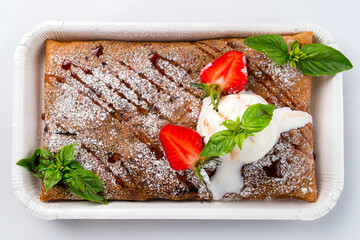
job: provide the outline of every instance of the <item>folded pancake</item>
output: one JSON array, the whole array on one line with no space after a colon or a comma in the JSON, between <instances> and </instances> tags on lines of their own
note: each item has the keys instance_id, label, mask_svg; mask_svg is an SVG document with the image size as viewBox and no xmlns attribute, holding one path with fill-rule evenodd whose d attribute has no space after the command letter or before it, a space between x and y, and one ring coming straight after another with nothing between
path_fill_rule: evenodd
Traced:
<instances>
[{"instance_id":1,"label":"folded pancake","mask_svg":"<svg viewBox=\"0 0 360 240\"><path fill-rule=\"evenodd\" d=\"M199 72L208 63L228 51L234 50L243 51L247 58L249 77L246 89L252 91L278 107L288 107L310 113L311 77L305 75L288 65L278 66L265 55L245 46L242 39L236 38L207 40L192 42L136 42L114 41L60 42L50 40L46 40L46 64L44 88L45 121L43 139L43 147L55 152L64 145L78 143L75 149L75 159L81 163L83 167L98 174L103 183L108 200L137 200L141 201L149 199L192 200L212 200L212 193L198 181L192 170L177 172L170 168L159 139L159 130L167 124L175 124L195 129L200 111L202 92L191 87L189 83L200 82ZM294 198L316 202L317 196L315 177L312 132L312 125L308 124L304 127L283 133L279 141L265 157L256 162L245 165L239 173L244 176L244 186L240 193L228 193L223 197L227 199L255 199ZM65 185L58 184L46 192L43 185L40 199L44 201L69 199L78 200ZM301 46L312 42L312 32L305 32L292 36L284 36L287 44L298 39ZM211 176L217 168L206 169Z\"/></svg>"}]
</instances>

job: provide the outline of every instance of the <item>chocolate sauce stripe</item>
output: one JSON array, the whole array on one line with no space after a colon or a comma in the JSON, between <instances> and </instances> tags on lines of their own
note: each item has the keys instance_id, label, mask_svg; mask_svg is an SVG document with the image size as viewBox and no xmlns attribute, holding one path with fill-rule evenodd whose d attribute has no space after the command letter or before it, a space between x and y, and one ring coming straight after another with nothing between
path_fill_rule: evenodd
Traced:
<instances>
[{"instance_id":1,"label":"chocolate sauce stripe","mask_svg":"<svg viewBox=\"0 0 360 240\"><path fill-rule=\"evenodd\" d=\"M112 56L108 54L105 54L103 55L108 57L122 66L138 75L141 78L146 80L152 85L160 92L160 91L166 94L166 95L170 95L170 93L164 89L159 85L155 83L155 82L144 75L145 74L139 73L129 65L122 61L112 57Z\"/></svg>"},{"instance_id":2,"label":"chocolate sauce stripe","mask_svg":"<svg viewBox=\"0 0 360 240\"><path fill-rule=\"evenodd\" d=\"M157 64L157 60L156 60L152 62L155 68L160 74L161 75L166 78L170 81L172 82L178 87L182 89L186 92L192 95L197 98L199 98L201 94L197 94L192 88L187 87L182 84L178 82L171 76L166 73L164 69L163 69ZM153 54L157 54L158 58L164 61L166 61L175 66L180 66L180 64L172 60L171 61L162 56L157 53L153 53ZM185 70L187 74L187 72L188 71L181 67L179 67Z\"/></svg>"},{"instance_id":3,"label":"chocolate sauce stripe","mask_svg":"<svg viewBox=\"0 0 360 240\"><path fill-rule=\"evenodd\" d=\"M110 105L96 90L95 92L94 88L82 80L77 74L72 71L71 72L71 77L78 81L81 84L86 88L90 90L92 92L105 104L111 109L115 112L117 111L114 106L110 103ZM66 84L70 85L69 83Z\"/></svg>"},{"instance_id":4,"label":"chocolate sauce stripe","mask_svg":"<svg viewBox=\"0 0 360 240\"><path fill-rule=\"evenodd\" d=\"M77 134L78 133L64 132L55 132L54 134L66 136L76 136Z\"/></svg>"},{"instance_id":5,"label":"chocolate sauce stripe","mask_svg":"<svg viewBox=\"0 0 360 240\"><path fill-rule=\"evenodd\" d=\"M216 52L221 52L220 50L216 48L205 43L200 42L192 44L194 45L210 56L214 57L213 55L208 52L204 49L197 45L198 44L202 44L210 48ZM278 97L276 93L261 80L260 82L271 94L277 98L279 102L281 102L286 106L287 104L282 99ZM301 104L296 104L296 102L290 97L288 92L285 90L284 89L285 96L292 104L295 107L299 105ZM273 79L261 69L259 69L260 71L272 81L277 88L279 88L278 84L276 83L274 79ZM303 137L309 143L312 147L312 145L311 141L307 138L301 128L300 131L300 132ZM159 58L163 60L166 59L160 55L159 54ZM229 47L233 48L231 43L231 46ZM177 63L172 65L174 65L179 64L176 62ZM158 67L156 64L155 67Z\"/></svg>"},{"instance_id":6,"label":"chocolate sauce stripe","mask_svg":"<svg viewBox=\"0 0 360 240\"><path fill-rule=\"evenodd\" d=\"M138 134L140 130L137 129L137 131L132 131L138 140L144 144L149 147L149 149L154 151L156 156L162 156L158 158L160 159L163 155L162 150L155 146L155 145L152 140L153 139L148 138L146 134L141 131L141 134ZM110 114L110 116L121 122L123 122L117 118L117 117L112 114ZM91 96L85 95L88 97L93 101L97 101L93 99L89 97ZM65 81L68 85L74 88L74 87L70 85ZM106 108L103 109L107 110ZM77 90L80 91L82 90ZM99 106L101 106L100 104Z\"/></svg>"},{"instance_id":7,"label":"chocolate sauce stripe","mask_svg":"<svg viewBox=\"0 0 360 240\"><path fill-rule=\"evenodd\" d=\"M107 171L112 175L113 175L116 180L116 183L120 185L125 188L128 188L128 185L111 170L101 159L101 158L97 156L95 152L93 151L83 143L80 143L81 147L82 148L86 151L90 153L94 158L98 160L98 161L106 170ZM63 125L57 124L58 127L62 129L62 130L66 132L68 130L62 126ZM76 137L72 135L73 136L69 136L75 140L77 140L77 138ZM124 167L126 172L130 174L127 168L125 167Z\"/></svg>"},{"instance_id":8,"label":"chocolate sauce stripe","mask_svg":"<svg viewBox=\"0 0 360 240\"><path fill-rule=\"evenodd\" d=\"M151 108L152 104L149 103L147 99L143 98L139 92L131 87L131 85L124 80L120 78L118 74L113 71L114 70L109 69L110 73L117 79L121 82L120 83L124 85L133 92L137 95L137 97L138 101L142 101L146 103L147 104L149 109Z\"/></svg>"},{"instance_id":9,"label":"chocolate sauce stripe","mask_svg":"<svg viewBox=\"0 0 360 240\"><path fill-rule=\"evenodd\" d=\"M141 101L145 102L148 106L149 110L151 108L151 104L147 101L147 99L141 97L141 96L138 91L134 90L131 86L130 84L123 80L124 79L119 78L118 74L116 74L113 70L109 69L108 69L111 74L120 81L120 83L124 84L126 88L127 88L131 91L135 93L139 102ZM98 80L102 81L109 90L111 90L113 89L111 85L102 80L102 79L95 76ZM133 102L125 97L129 103L130 103L136 107L137 109L141 108L141 106L137 105ZM113 91L118 93L119 91L115 89L115 90ZM99 59L102 62L99 58L95 58L95 59ZM83 68L82 70L84 70ZM86 70L88 70L87 68Z\"/></svg>"},{"instance_id":10,"label":"chocolate sauce stripe","mask_svg":"<svg viewBox=\"0 0 360 240\"><path fill-rule=\"evenodd\" d=\"M145 140L144 139L144 138L140 136L146 136L146 134L142 132L141 134L136 135L138 140L149 147L151 150L154 149L156 155L159 156L159 149L155 147L156 148L152 147L154 145L152 140L150 138ZM85 86L85 87L90 88L87 84L80 79L81 78L71 71L71 76L76 75L78 79L75 80L77 80ZM121 122L123 120L118 118L118 114L113 114L110 112L109 112L111 117L115 118L116 119ZM89 97L91 96L85 95L89 98L96 104L100 106L101 106L97 101ZM126 121L130 120L122 114L122 118ZM62 83L66 83L70 86L74 88L75 88L65 81L62 81ZM101 97L98 93L97 95L100 99ZM104 102L106 103L106 101L104 98ZM157 117L159 117L158 113L157 115L156 113ZM107 110L105 107L104 109L107 111ZM160 151L161 152L162 152L161 148ZM113 107L112 104L111 107ZM114 111L115 113L117 112L115 111ZM108 106L110 107L109 104ZM150 147L149 145L150 142ZM79 89L78 91L80 91Z\"/></svg>"},{"instance_id":11,"label":"chocolate sauce stripe","mask_svg":"<svg viewBox=\"0 0 360 240\"><path fill-rule=\"evenodd\" d=\"M200 97L195 93L194 90L188 88L183 85L184 84L179 83L173 78L170 75L166 74L166 72L156 64L155 63L155 68L160 74L161 75L166 78L170 81L174 83L177 87L182 89L184 91L192 95L196 98Z\"/></svg>"},{"instance_id":12,"label":"chocolate sauce stripe","mask_svg":"<svg viewBox=\"0 0 360 240\"><path fill-rule=\"evenodd\" d=\"M86 74L89 75L94 75L92 71L89 69L82 67L77 64L76 64L72 61L70 61L71 65L80 69ZM70 67L71 69L71 66Z\"/></svg>"},{"instance_id":13,"label":"chocolate sauce stripe","mask_svg":"<svg viewBox=\"0 0 360 240\"><path fill-rule=\"evenodd\" d=\"M175 66L176 67L180 68L186 72L188 74L190 74L188 73L193 71L191 69L187 69L184 67L179 63L173 60L167 58L163 56L156 52L155 52L151 54L156 55L157 55L158 58L164 61L166 61Z\"/></svg>"},{"instance_id":14,"label":"chocolate sauce stripe","mask_svg":"<svg viewBox=\"0 0 360 240\"><path fill-rule=\"evenodd\" d=\"M148 111L140 106L136 104L128 99L126 97L123 93L120 92L116 89L113 91L121 98L125 99L135 107L140 114L144 115L148 115Z\"/></svg>"},{"instance_id":15,"label":"chocolate sauce stripe","mask_svg":"<svg viewBox=\"0 0 360 240\"><path fill-rule=\"evenodd\" d=\"M304 139L312 146L313 146L312 142L310 141L301 129L300 128L300 132ZM292 99L288 97L288 95L284 96L291 102L294 107L294 108L298 105L293 101L290 100ZM268 76L273 83L274 83L275 87L277 87L279 90L279 86L277 86L277 85L273 79L272 79L268 74L262 73L266 75L263 76ZM285 104L286 103L282 101L273 90L272 93L272 94L277 97L277 99L281 101ZM260 80L260 83L264 86L266 85ZM269 88L266 89L270 90L270 86Z\"/></svg>"},{"instance_id":16,"label":"chocolate sauce stripe","mask_svg":"<svg viewBox=\"0 0 360 240\"><path fill-rule=\"evenodd\" d=\"M57 81L61 83L65 83L69 86L75 89L81 95L90 99L93 103L101 108L110 114L110 116L116 119L121 122L124 121L128 121L129 119L124 115L122 115L122 119L119 119L117 114L115 114L116 111L113 106L111 108L115 110L114 112L110 112L107 108L100 104L98 101L91 97L86 93L69 84L65 79L65 78L54 75L49 74L45 74L50 77L54 77ZM106 105L109 107L112 105L108 105Z\"/></svg>"},{"instance_id":17,"label":"chocolate sauce stripe","mask_svg":"<svg viewBox=\"0 0 360 240\"><path fill-rule=\"evenodd\" d=\"M255 76L252 71L249 71L249 75L250 73L254 78L258 80L257 82L261 84L269 93L275 97L276 97L277 100L282 103L286 106L288 106L286 102L285 102L280 98L278 96L271 88L264 83L263 78L271 77L267 74L263 75L260 79ZM311 141L305 136L304 132L300 130L300 132L304 139L312 146L313 146Z\"/></svg>"},{"instance_id":18,"label":"chocolate sauce stripe","mask_svg":"<svg viewBox=\"0 0 360 240\"><path fill-rule=\"evenodd\" d=\"M69 86L73 88L77 91L78 91L79 94L90 99L93 103L103 109L107 112L109 112L107 108L103 106L96 100L91 97L87 94L66 82L65 78L63 77L58 76L50 74L45 74L49 77L52 77L56 79L56 81L57 81L61 83L65 83Z\"/></svg>"},{"instance_id":19,"label":"chocolate sauce stripe","mask_svg":"<svg viewBox=\"0 0 360 240\"><path fill-rule=\"evenodd\" d=\"M300 145L290 142L289 143L295 150L299 151L304 154L307 155L310 159L313 158L313 154L311 154L307 152L303 149L302 149ZM280 141L281 141L285 142L284 137L280 136Z\"/></svg>"},{"instance_id":20,"label":"chocolate sauce stripe","mask_svg":"<svg viewBox=\"0 0 360 240\"><path fill-rule=\"evenodd\" d=\"M212 58L211 61L212 61L217 58L212 54L200 46L199 47L198 43L194 42L196 43L191 43L191 44L201 51L206 54Z\"/></svg>"},{"instance_id":21,"label":"chocolate sauce stripe","mask_svg":"<svg viewBox=\"0 0 360 240\"><path fill-rule=\"evenodd\" d=\"M131 71L137 74L142 78L148 81L157 88L157 90L164 92L166 95L170 95L170 93L168 92L160 86L158 85L150 79L141 73L136 72L130 65L128 65L122 61L119 60L114 58L110 55L106 54L103 54L108 57L114 61ZM155 111L153 107L151 106L149 110L159 118L169 121L171 123L175 124L172 120L167 117L159 112ZM113 75L122 82L126 82L123 79L119 78L119 77L115 72Z\"/></svg>"},{"instance_id":22,"label":"chocolate sauce stripe","mask_svg":"<svg viewBox=\"0 0 360 240\"><path fill-rule=\"evenodd\" d=\"M92 71L88 69L81 67L76 64L72 63L73 66L78 68L82 70L85 74L89 74L92 75L97 79L103 83L109 90L114 92L121 98L127 100L127 102L133 105L137 110L137 111L143 113L148 111L139 105L138 105L129 99L122 93L120 92L116 89L113 90L113 89L109 84L105 82L101 79L93 75ZM99 98L104 100L102 101L106 103L106 100L104 99L95 92L95 93L98 97ZM72 75L73 73L70 69L71 73ZM93 89L92 87L91 89Z\"/></svg>"},{"instance_id":23,"label":"chocolate sauce stripe","mask_svg":"<svg viewBox=\"0 0 360 240\"><path fill-rule=\"evenodd\" d=\"M225 43L228 47L233 49L236 50L237 48L237 46L234 46L234 42L232 41L225 41Z\"/></svg>"},{"instance_id":24,"label":"chocolate sauce stripe","mask_svg":"<svg viewBox=\"0 0 360 240\"><path fill-rule=\"evenodd\" d=\"M194 183L190 182L187 177L182 175L178 172L175 172L176 176L176 178L188 188L190 192L198 192L198 187L196 187Z\"/></svg>"},{"instance_id":25,"label":"chocolate sauce stripe","mask_svg":"<svg viewBox=\"0 0 360 240\"><path fill-rule=\"evenodd\" d=\"M116 179L116 183L122 187L124 188L128 188L130 187L128 183L121 178L116 175L111 169L110 167L106 166L106 164L102 162L99 158L97 158L103 165L106 171L107 171ZM137 186L129 170L121 160L120 162L120 166L124 169L127 174L130 181L131 185L132 188L136 188ZM96 159L96 156L94 152L90 150L89 153L92 154ZM88 150L86 146L87 145L81 144L82 148Z\"/></svg>"},{"instance_id":26,"label":"chocolate sauce stripe","mask_svg":"<svg viewBox=\"0 0 360 240\"><path fill-rule=\"evenodd\" d=\"M303 130L303 128L299 128L299 130L308 143L313 147L313 142L312 141L308 139ZM308 124L307 124L303 127L305 128L309 128Z\"/></svg>"},{"instance_id":27,"label":"chocolate sauce stripe","mask_svg":"<svg viewBox=\"0 0 360 240\"><path fill-rule=\"evenodd\" d=\"M226 47L231 48L231 49L236 51L240 51L245 52L243 51L247 48L246 47L245 45L237 45L239 44L233 41L228 41L225 39L226 40L221 43L224 43L224 47ZM206 45L211 48L215 50L213 51L216 51L223 52L217 48L214 47L206 43L204 43L202 42L203 45Z\"/></svg>"},{"instance_id":28,"label":"chocolate sauce stripe","mask_svg":"<svg viewBox=\"0 0 360 240\"><path fill-rule=\"evenodd\" d=\"M138 92L139 91L133 90L134 93L138 96L138 100L142 100L143 101L148 105L149 111L150 112L153 114L155 114L157 117L158 118L164 119L170 122L171 123L173 123L171 119L170 119L161 113L153 109L157 108L155 107L154 106L155 103L152 103L154 104L148 102L146 99L142 98ZM117 74L113 76L122 82L120 83L129 84L124 81L124 80L119 78ZM141 114L148 115L146 110L146 114L145 112L143 113L140 112Z\"/></svg>"},{"instance_id":29,"label":"chocolate sauce stripe","mask_svg":"<svg viewBox=\"0 0 360 240\"><path fill-rule=\"evenodd\" d=\"M265 81L261 81L260 84L265 87L268 91L270 93L277 98L278 101L282 103L287 107L295 108L293 107L295 107L291 101L290 104L281 98L275 91L275 90L272 89L270 85L269 87L268 85Z\"/></svg>"},{"instance_id":30,"label":"chocolate sauce stripe","mask_svg":"<svg viewBox=\"0 0 360 240\"><path fill-rule=\"evenodd\" d=\"M125 80L120 78L118 74L113 71L112 69L108 69L108 70L115 78L119 80L121 84L123 84L137 95L138 101L143 101L148 105L149 111L150 112L153 114L154 114L159 118L169 121L171 123L173 123L172 120L167 117L160 112L156 111L154 105L156 103L149 103L147 99L143 98L140 93L136 90L133 89L130 84L125 81ZM139 112L144 115L148 115L148 111L144 109L145 110L139 110L141 109L137 108L138 112ZM115 89L115 91L121 98L122 94L123 93L121 93ZM110 88L109 86L106 87Z\"/></svg>"},{"instance_id":31,"label":"chocolate sauce stripe","mask_svg":"<svg viewBox=\"0 0 360 240\"><path fill-rule=\"evenodd\" d=\"M274 97L276 98L278 102L281 102L284 106L288 106L289 105L280 98L279 97L270 87L266 85L262 78L260 79L255 77L255 75L253 75L249 72L249 75L251 75L256 79L259 79L258 83L264 87L267 91L269 93Z\"/></svg>"},{"instance_id":32,"label":"chocolate sauce stripe","mask_svg":"<svg viewBox=\"0 0 360 240\"><path fill-rule=\"evenodd\" d=\"M97 126L99 127L95 127L83 128L84 129L74 131L73 133L69 132L69 134L67 134L64 132L66 134L64 134L61 132L54 132L50 131L48 132L52 134L67 135L72 135L76 136L78 134L82 134L84 132L91 130L99 130L103 128L102 126ZM58 122L57 124L59 124Z\"/></svg>"},{"instance_id":33,"label":"chocolate sauce stripe","mask_svg":"<svg viewBox=\"0 0 360 240\"><path fill-rule=\"evenodd\" d=\"M276 97L277 100L282 103L286 106L288 106L289 105L280 98L278 96L270 87L265 84L264 78L270 78L270 76L268 74L264 73L264 75L260 78L256 77L253 73L253 70L249 68L248 67L249 71L249 75L253 76L253 77L258 80L256 82L260 83L272 96ZM308 139L302 130L300 130L300 132L304 139L312 146L313 146L312 142ZM294 105L294 104L292 101L291 103ZM275 87L277 87L276 85Z\"/></svg>"},{"instance_id":34,"label":"chocolate sauce stripe","mask_svg":"<svg viewBox=\"0 0 360 240\"><path fill-rule=\"evenodd\" d=\"M261 68L257 67L256 66L256 70L257 70L261 71L264 76L267 76L270 81L272 81L277 88L280 89L278 85L274 79L264 71ZM285 96L293 105L293 106L297 107L298 106L303 106L300 104L295 102L289 95L288 91L284 90L283 91ZM253 73L253 70L249 68L249 74L252 74L255 77L253 78L260 79L256 77L255 76ZM230 47L234 49L232 41L229 46L229 42L226 42L226 44ZM277 97L278 100L280 100L275 92L273 95ZM263 85L264 85L262 81L260 81ZM281 102L285 103L282 101L281 101Z\"/></svg>"},{"instance_id":35,"label":"chocolate sauce stripe","mask_svg":"<svg viewBox=\"0 0 360 240\"><path fill-rule=\"evenodd\" d=\"M201 44L210 48L214 51L218 53L222 53L222 51L213 46L212 46L209 44L205 42L197 42L197 44Z\"/></svg>"},{"instance_id":36,"label":"chocolate sauce stripe","mask_svg":"<svg viewBox=\"0 0 360 240\"><path fill-rule=\"evenodd\" d=\"M298 107L296 106L301 106L302 111L303 110L307 110L306 109L304 106L294 99L293 100L293 96L285 89L282 89L282 93L283 92L285 97L295 106ZM269 75L262 70L261 68L256 68L264 74L268 76L269 76L269 80L272 81L275 86L279 89L281 89L274 79Z\"/></svg>"},{"instance_id":37,"label":"chocolate sauce stripe","mask_svg":"<svg viewBox=\"0 0 360 240\"><path fill-rule=\"evenodd\" d=\"M154 140L137 128L133 127L131 127L131 131L137 139L147 146L154 154L157 159L160 159L164 157L164 154L162 149L154 143Z\"/></svg>"},{"instance_id":38,"label":"chocolate sauce stripe","mask_svg":"<svg viewBox=\"0 0 360 240\"><path fill-rule=\"evenodd\" d=\"M249 68L248 69L249 75L253 76L254 78L258 80L257 82L261 84L267 91L277 98L278 101L282 103L286 106L289 106L289 104L287 103L278 96L275 91L270 88L272 87L270 87L266 84L266 80L269 80L273 82L273 81L271 78L271 76L263 72L263 74L261 78L256 77L254 73L253 74L253 69ZM289 107L296 108L297 105L292 101L286 97L289 101L291 104L291 106ZM278 86L274 84L276 88L277 87L278 89ZM257 69L259 70L258 67Z\"/></svg>"},{"instance_id":39,"label":"chocolate sauce stripe","mask_svg":"<svg viewBox=\"0 0 360 240\"><path fill-rule=\"evenodd\" d=\"M112 172L111 168L109 168L102 160L101 162L101 158L96 155L92 150L83 143L81 143L81 147L92 155L94 156L94 158L98 160L109 173L113 175L116 180L116 183L120 185L125 188L126 188L130 187L125 183L127 182L124 181ZM192 192L198 189L193 183L188 181L187 178L181 175L177 172L176 171L176 176L180 182L181 182ZM120 161L120 164L129 176L130 179L133 184L134 180L130 172L123 162L124 161ZM135 131L134 130L135 133L140 135L144 140L148 142L149 138L145 135L142 134ZM157 146L157 150L161 155L161 157L157 156L156 156L158 159L164 156L162 150L158 147ZM62 130L66 132L67 131L64 127L59 124L57 124ZM71 135L70 137L76 140L75 136ZM152 147L148 145L148 146L151 150ZM131 187L136 187L136 183L135 185ZM155 150L155 155L157 155L156 151Z\"/></svg>"},{"instance_id":40,"label":"chocolate sauce stripe","mask_svg":"<svg viewBox=\"0 0 360 240\"><path fill-rule=\"evenodd\" d=\"M170 93L162 87L149 78L145 75L136 71L134 68L122 61L112 57L111 55L105 54L103 55L105 55L117 62L122 66L135 73L141 78L146 80L155 87L158 91L162 91L164 93L168 95L170 95ZM184 89L184 91L189 93L190 94L195 96L193 97L198 97L193 91L186 88L180 84L177 83L172 77L165 73L165 71L155 64L154 66L155 68L159 73L170 81L174 83L180 88Z\"/></svg>"},{"instance_id":41,"label":"chocolate sauce stripe","mask_svg":"<svg viewBox=\"0 0 360 240\"><path fill-rule=\"evenodd\" d=\"M147 99L143 98L139 92L131 87L131 85L125 81L126 80L120 78L118 74L113 71L112 69L108 69L108 70L115 78L119 80L121 84L123 84L130 90L136 94L138 101L142 101L146 103L150 112L156 115L158 115L162 118L170 121L172 120L167 119L166 116L164 116L153 110L153 103L150 103ZM148 115L146 110L142 108L141 110L138 108L142 106L135 105L138 106L137 109L141 114ZM120 97L124 94L115 89L114 92L117 93ZM107 86L110 90L112 87L107 85Z\"/></svg>"},{"instance_id":42,"label":"chocolate sauce stripe","mask_svg":"<svg viewBox=\"0 0 360 240\"><path fill-rule=\"evenodd\" d=\"M128 184L122 179L115 174L111 169L111 168L106 165L103 161L101 161L99 157L97 157L96 153L88 148L85 144L81 143L81 147L87 151L102 164L106 171L110 173L115 179L117 184L124 188L129 188ZM121 160L121 167L123 167L123 168L128 175L128 176L133 184L131 185L136 186L136 184L134 184L133 179L129 171L126 167Z\"/></svg>"}]
</instances>

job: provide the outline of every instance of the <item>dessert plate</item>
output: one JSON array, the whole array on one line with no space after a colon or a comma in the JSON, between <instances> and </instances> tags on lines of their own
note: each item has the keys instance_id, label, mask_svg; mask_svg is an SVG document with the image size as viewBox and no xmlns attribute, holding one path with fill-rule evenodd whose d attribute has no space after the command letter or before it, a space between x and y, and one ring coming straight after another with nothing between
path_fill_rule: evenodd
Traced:
<instances>
[{"instance_id":1,"label":"dessert plate","mask_svg":"<svg viewBox=\"0 0 360 240\"><path fill-rule=\"evenodd\" d=\"M41 146L42 124L40 116L43 111L42 92L42 85L44 73L45 51L45 39L51 39L62 41L87 40L167 41L187 41L213 38L234 37L247 37L252 35L273 33L280 34L293 34L304 31L314 31L314 42L328 45L338 49L338 46L329 33L321 27L311 24L278 24L246 23L224 24L184 23L111 23L89 22L44 22L35 27L23 37L15 52L14 73L13 137L12 162L13 166L12 173L13 188L20 201L29 212L42 219L202 219L291 219L312 220L324 216L334 207L343 189L344 173L343 116L343 77L342 73L332 76L319 77L313 78L311 108L313 117L314 151L316 155L316 177L318 188L318 199L316 203L311 203L297 200L217 201L208 202L188 201L173 201L157 200L142 202L118 201L110 201L108 205L102 205L84 201L64 201L43 203L39 199L41 182L24 169L14 165L17 161L25 156L30 155L33 149Z\"/></svg>"}]
</instances>

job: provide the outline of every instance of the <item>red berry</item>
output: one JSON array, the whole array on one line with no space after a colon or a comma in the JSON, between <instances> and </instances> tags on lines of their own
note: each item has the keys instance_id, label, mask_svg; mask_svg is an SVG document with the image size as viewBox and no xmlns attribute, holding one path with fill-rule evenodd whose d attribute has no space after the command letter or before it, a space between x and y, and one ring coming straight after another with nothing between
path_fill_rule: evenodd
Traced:
<instances>
[{"instance_id":1,"label":"red berry","mask_svg":"<svg viewBox=\"0 0 360 240\"><path fill-rule=\"evenodd\" d=\"M242 52L238 51L229 51L213 61L206 65L200 72L200 76L202 83L219 84L225 94L240 93L245 87L247 82L248 76L246 60L245 56Z\"/></svg>"},{"instance_id":2,"label":"red berry","mask_svg":"<svg viewBox=\"0 0 360 240\"><path fill-rule=\"evenodd\" d=\"M162 143L166 156L172 169L179 171L185 170L193 166L194 163L199 159L199 155L203 148L202 138L197 132L191 129L179 126L169 124L163 127L160 132L160 139Z\"/></svg>"}]
</instances>

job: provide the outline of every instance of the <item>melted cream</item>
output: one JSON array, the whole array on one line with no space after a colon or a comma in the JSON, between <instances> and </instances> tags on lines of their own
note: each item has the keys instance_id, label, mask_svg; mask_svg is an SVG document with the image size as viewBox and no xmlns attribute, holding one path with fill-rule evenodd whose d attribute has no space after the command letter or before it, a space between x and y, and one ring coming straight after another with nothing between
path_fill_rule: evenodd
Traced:
<instances>
[{"instance_id":1,"label":"melted cream","mask_svg":"<svg viewBox=\"0 0 360 240\"><path fill-rule=\"evenodd\" d=\"M243 178L241 174L241 169L244 164L239 162L233 161L222 161L221 165L217 166L216 172L209 184L207 185L209 190L211 191L213 196L213 200L218 200L222 198L225 193L229 193L233 192L238 193L240 192L243 186Z\"/></svg>"},{"instance_id":2,"label":"melted cream","mask_svg":"<svg viewBox=\"0 0 360 240\"><path fill-rule=\"evenodd\" d=\"M304 126L308 123L312 123L312 117L308 113L300 111L294 111L289 108L280 108L274 110L272 121L263 131L254 134L255 136L245 139L241 151L236 145L232 152L220 157L222 164L218 166L216 172L208 186L213 195L213 200L221 199L225 193L232 192L238 193L242 190L243 182L241 175L241 167L245 164L257 161L265 156L279 140L281 133ZM210 136L219 131L227 129L220 123L230 118L235 121L238 116L241 118L246 109L250 106L257 103L268 104L263 98L251 92L244 91L238 94L228 95L222 98L218 106L218 111L214 111L209 97L204 100L197 127L197 130L201 136L204 136L205 143L209 140Z\"/></svg>"}]
</instances>

